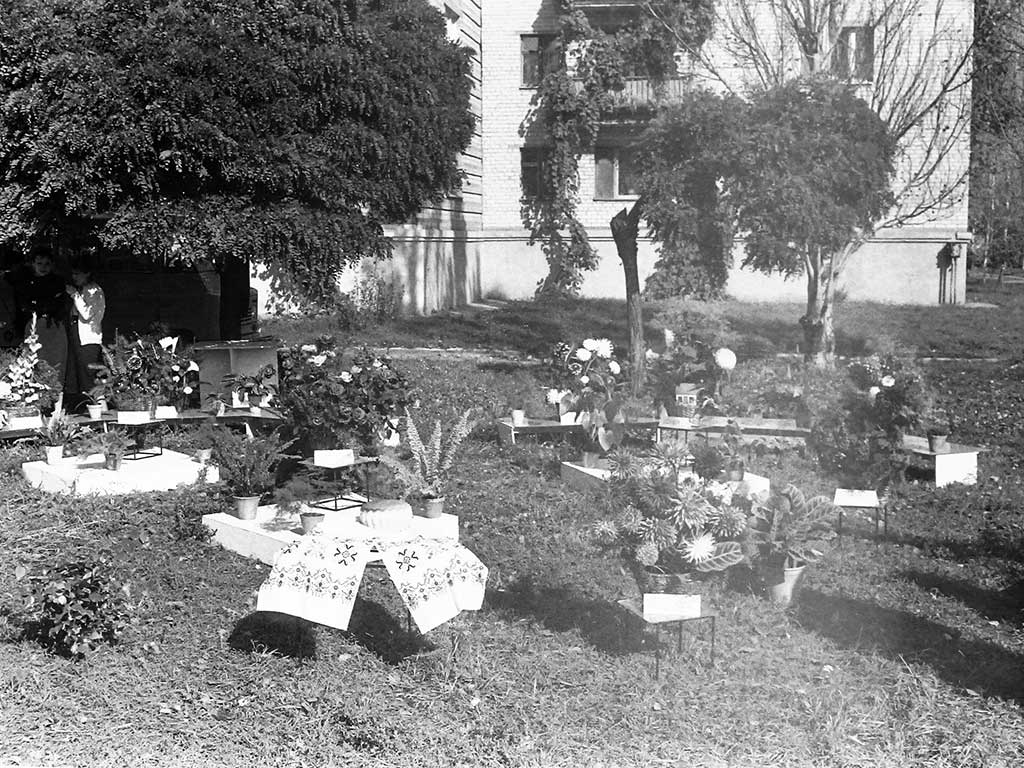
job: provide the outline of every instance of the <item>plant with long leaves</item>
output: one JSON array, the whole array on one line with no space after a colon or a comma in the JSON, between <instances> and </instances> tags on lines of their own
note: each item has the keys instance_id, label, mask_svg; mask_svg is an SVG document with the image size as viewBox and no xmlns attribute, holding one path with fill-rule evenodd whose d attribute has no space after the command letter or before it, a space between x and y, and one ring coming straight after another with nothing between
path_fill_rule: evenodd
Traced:
<instances>
[{"instance_id":1,"label":"plant with long leaves","mask_svg":"<svg viewBox=\"0 0 1024 768\"><path fill-rule=\"evenodd\" d=\"M411 456L411 462L405 461L390 453L382 455L381 460L394 471L398 482L406 488L407 493L420 495L426 498L438 498L443 496L450 481L451 470L458 450L472 428L470 420L472 409L464 411L446 437L443 432L442 422L438 419L428 440L424 442L421 433L407 407L405 413L405 437Z\"/></svg>"},{"instance_id":2,"label":"plant with long leaves","mask_svg":"<svg viewBox=\"0 0 1024 768\"><path fill-rule=\"evenodd\" d=\"M836 536L833 520L837 508L824 496L807 497L799 488L791 484L776 492L765 502L754 506L747 525L747 540L748 554L752 560L759 560L773 566L795 567L820 561L831 550L831 542Z\"/></svg>"}]
</instances>

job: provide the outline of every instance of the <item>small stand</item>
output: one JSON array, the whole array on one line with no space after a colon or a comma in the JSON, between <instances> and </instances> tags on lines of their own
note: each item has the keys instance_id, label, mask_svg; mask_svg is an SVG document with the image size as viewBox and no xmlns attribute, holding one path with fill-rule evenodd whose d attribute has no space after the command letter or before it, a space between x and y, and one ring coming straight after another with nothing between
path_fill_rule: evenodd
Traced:
<instances>
[{"instance_id":1,"label":"small stand","mask_svg":"<svg viewBox=\"0 0 1024 768\"><path fill-rule=\"evenodd\" d=\"M150 427L163 422L160 420L150 420L152 421L136 424L121 424L131 436L132 442L131 450L124 453L123 460L128 461L133 461L163 456L163 443L162 434L158 433L154 441L154 445L148 448L140 448L140 443L145 442L145 437Z\"/></svg>"},{"instance_id":2,"label":"small stand","mask_svg":"<svg viewBox=\"0 0 1024 768\"><path fill-rule=\"evenodd\" d=\"M680 618L667 617L654 619L645 617L639 600L635 598L630 598L617 601L619 605L631 614L641 619L647 627L653 627L655 636L655 680L659 679L661 654L660 634L662 626L675 624L677 632L677 652L682 652L682 632L684 623L711 621L709 666L713 668L715 655L715 621L717 616L716 612L702 608L699 616Z\"/></svg>"},{"instance_id":3,"label":"small stand","mask_svg":"<svg viewBox=\"0 0 1024 768\"><path fill-rule=\"evenodd\" d=\"M339 485L341 471L357 471L360 476L360 482L366 497L370 498L369 476L365 469L367 465L376 464L378 459L371 457L357 457L352 464L333 467L327 467L314 464L312 459L304 459L299 463L312 471L326 476L334 488L333 494L329 497L321 500L306 502L306 506L327 511L337 511L354 508L360 506L362 502L353 502L351 498L345 496Z\"/></svg>"}]
</instances>

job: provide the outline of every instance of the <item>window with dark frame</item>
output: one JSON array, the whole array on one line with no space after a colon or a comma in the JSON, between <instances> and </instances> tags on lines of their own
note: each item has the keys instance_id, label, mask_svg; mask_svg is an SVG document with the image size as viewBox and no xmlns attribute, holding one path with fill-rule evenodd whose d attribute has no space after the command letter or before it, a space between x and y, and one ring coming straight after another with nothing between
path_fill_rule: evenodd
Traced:
<instances>
[{"instance_id":1,"label":"window with dark frame","mask_svg":"<svg viewBox=\"0 0 1024 768\"><path fill-rule=\"evenodd\" d=\"M858 26L856 27L844 27L840 32L833 50L833 70L837 77L865 82L874 82L874 49L873 28L869 26Z\"/></svg>"},{"instance_id":2,"label":"window with dark frame","mask_svg":"<svg viewBox=\"0 0 1024 768\"><path fill-rule=\"evenodd\" d=\"M626 147L597 147L594 154L595 162L595 187L594 198L599 199L613 199L638 195L638 170L634 151Z\"/></svg>"},{"instance_id":3,"label":"window with dark frame","mask_svg":"<svg viewBox=\"0 0 1024 768\"><path fill-rule=\"evenodd\" d=\"M523 87L537 87L545 74L554 70L558 66L560 50L558 34L531 34L521 36L522 82Z\"/></svg>"},{"instance_id":4,"label":"window with dark frame","mask_svg":"<svg viewBox=\"0 0 1024 768\"><path fill-rule=\"evenodd\" d=\"M547 149L535 147L523 147L521 151L521 183L523 198L530 199L548 200L553 197L551 183L548 176L547 159Z\"/></svg>"}]
</instances>

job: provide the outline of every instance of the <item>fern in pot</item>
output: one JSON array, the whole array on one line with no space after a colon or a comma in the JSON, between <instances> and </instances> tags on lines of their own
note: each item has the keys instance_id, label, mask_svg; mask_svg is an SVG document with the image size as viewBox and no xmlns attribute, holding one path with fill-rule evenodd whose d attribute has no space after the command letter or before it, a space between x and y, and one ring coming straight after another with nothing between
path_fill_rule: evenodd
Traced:
<instances>
[{"instance_id":1,"label":"fern in pot","mask_svg":"<svg viewBox=\"0 0 1024 768\"><path fill-rule=\"evenodd\" d=\"M213 437L213 459L234 499L236 516L244 520L254 520L261 496L274 487L276 477L274 471L280 460L293 457L286 450L294 441L284 441L277 432L262 436L253 436L223 428Z\"/></svg>"},{"instance_id":2,"label":"fern in pot","mask_svg":"<svg viewBox=\"0 0 1024 768\"><path fill-rule=\"evenodd\" d=\"M46 443L46 460L48 464L56 464L61 460L64 454L65 445L83 433L84 429L78 424L61 408L56 408L36 434Z\"/></svg>"},{"instance_id":3,"label":"fern in pot","mask_svg":"<svg viewBox=\"0 0 1024 768\"><path fill-rule=\"evenodd\" d=\"M124 455L132 441L123 431L112 428L106 431L97 433L89 443L89 450L104 454L105 468L112 471L118 471L121 467Z\"/></svg>"},{"instance_id":4,"label":"fern in pot","mask_svg":"<svg viewBox=\"0 0 1024 768\"><path fill-rule=\"evenodd\" d=\"M446 491L450 483L451 473L458 450L472 428L469 418L473 409L465 410L447 435L443 434L442 423L438 420L428 440L424 443L421 433L407 407L404 422L404 441L410 454L409 458L404 460L389 452L381 455L381 461L394 472L396 480L404 489L406 496L420 497L424 502L424 515L429 518L439 517L443 512Z\"/></svg>"}]
</instances>

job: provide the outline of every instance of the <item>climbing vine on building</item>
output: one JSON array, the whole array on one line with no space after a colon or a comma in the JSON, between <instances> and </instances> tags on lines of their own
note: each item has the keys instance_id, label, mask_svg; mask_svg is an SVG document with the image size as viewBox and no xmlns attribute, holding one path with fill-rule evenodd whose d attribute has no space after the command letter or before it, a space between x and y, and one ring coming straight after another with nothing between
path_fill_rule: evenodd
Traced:
<instances>
[{"instance_id":1,"label":"climbing vine on building","mask_svg":"<svg viewBox=\"0 0 1024 768\"><path fill-rule=\"evenodd\" d=\"M522 198L522 219L530 234L530 244L540 244L549 265L548 275L538 284L538 296L572 295L578 293L584 273L595 268L599 259L577 214L580 195L579 162L583 153L592 150L602 125L613 119L640 127L655 114L651 103L630 103L620 97L630 76L645 77L658 89L677 71L677 57L681 51L694 50L710 35L713 17L713 0L668 0L613 7L607 15L574 0L558 0L558 30L555 55L548 58L530 113L523 126L528 145L543 147L541 176L544 190L534 196Z\"/></svg>"}]
</instances>

